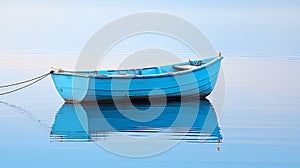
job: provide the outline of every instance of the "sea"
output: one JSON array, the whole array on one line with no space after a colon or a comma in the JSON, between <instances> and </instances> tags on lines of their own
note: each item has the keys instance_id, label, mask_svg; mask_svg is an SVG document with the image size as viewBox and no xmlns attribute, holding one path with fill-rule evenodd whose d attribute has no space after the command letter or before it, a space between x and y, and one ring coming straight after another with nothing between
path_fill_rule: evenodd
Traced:
<instances>
[{"instance_id":1,"label":"sea","mask_svg":"<svg viewBox=\"0 0 300 168\"><path fill-rule=\"evenodd\" d=\"M109 104L76 105L66 104L57 92L50 76L31 86L22 90L0 97L0 167L7 167L169 167L293 167L298 167L300 163L298 152L300 148L300 112L299 76L300 59L292 56L272 57L263 57L259 55L224 55L222 63L222 75L217 84L224 88L216 91L223 92L220 99L214 97L218 92L214 92L204 100L188 102L172 101L165 104L158 102L150 104L146 102L138 103L133 106L125 105L117 108L113 105ZM8 84L32 78L50 71L52 66L72 69L76 63L77 54L66 54L22 53L20 54L6 54L1 57L0 68L1 84ZM160 106L164 106L163 113L155 115L152 121L144 122L131 120L118 112L123 110L132 111L139 109L141 113L154 113L161 110ZM187 119L178 125L172 125L176 117L181 111ZM194 112L197 119L191 120L192 124L185 123ZM153 138L142 145L138 142ZM136 141L125 141L129 138ZM79 117L82 113L86 117ZM101 110L103 115L98 115ZM3 87L2 92L7 91ZM149 107L154 109L148 111ZM177 110L182 107L182 111Z\"/></svg>"}]
</instances>

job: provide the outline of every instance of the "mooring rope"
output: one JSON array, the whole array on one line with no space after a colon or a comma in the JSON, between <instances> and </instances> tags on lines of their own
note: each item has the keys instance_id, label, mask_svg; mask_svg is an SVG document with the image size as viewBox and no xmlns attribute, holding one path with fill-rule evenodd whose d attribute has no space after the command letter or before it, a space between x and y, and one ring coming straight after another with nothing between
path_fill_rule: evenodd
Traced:
<instances>
[{"instance_id":1,"label":"mooring rope","mask_svg":"<svg viewBox=\"0 0 300 168\"><path fill-rule=\"evenodd\" d=\"M30 79L24 81L11 84L4 85L0 86L0 88L2 88L14 86L26 83L29 83L29 84L26 85L19 88L16 88L16 89L1 93L0 92L0 96L15 92L16 91L20 90L32 85L33 84L38 82L39 81L40 81L46 77L54 72L55 71L51 71L47 73L34 78ZM33 81L34 82L30 83L29 82Z\"/></svg>"}]
</instances>

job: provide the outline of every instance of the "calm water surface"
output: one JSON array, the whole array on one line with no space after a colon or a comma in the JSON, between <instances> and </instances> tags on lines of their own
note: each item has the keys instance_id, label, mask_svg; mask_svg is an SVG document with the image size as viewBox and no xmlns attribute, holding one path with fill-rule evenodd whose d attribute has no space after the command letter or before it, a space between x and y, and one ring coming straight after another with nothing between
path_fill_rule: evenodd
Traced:
<instances>
[{"instance_id":1,"label":"calm water surface","mask_svg":"<svg viewBox=\"0 0 300 168\"><path fill-rule=\"evenodd\" d=\"M120 156L109 152L101 148L95 143L90 141L77 130L69 135L64 130L68 127L65 115L72 118L72 112L58 95L49 77L37 84L31 87L14 94L0 97L0 167L80 167L84 166L111 167L138 167L152 167L156 166L163 167L271 167L298 167L300 163L298 151L300 150L300 115L299 111L300 107L300 63L299 59L272 58L264 59L248 57L240 60L236 57L225 56L223 65L226 81L225 105L222 117L219 122L215 119L215 127L221 129L214 132L216 140L221 139L222 143L190 143L185 140L166 152L150 157L137 159ZM9 83L33 77L48 71L51 66L73 68L75 61L74 57L67 55L20 54L16 55L1 56L0 68L1 84ZM214 102L208 96L207 107L215 107ZM83 107L87 113L92 113L94 109ZM133 130L125 126L118 129ZM96 125L94 129L99 132L100 127ZM112 111L117 111L112 107L107 108ZM118 118L113 121L118 123Z\"/></svg>"}]
</instances>

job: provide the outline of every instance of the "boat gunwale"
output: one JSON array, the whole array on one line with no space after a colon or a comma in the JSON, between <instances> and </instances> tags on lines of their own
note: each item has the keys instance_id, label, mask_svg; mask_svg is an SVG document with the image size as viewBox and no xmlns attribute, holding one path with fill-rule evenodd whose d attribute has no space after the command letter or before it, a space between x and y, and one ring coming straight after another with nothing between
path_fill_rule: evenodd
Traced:
<instances>
[{"instance_id":1,"label":"boat gunwale","mask_svg":"<svg viewBox=\"0 0 300 168\"><path fill-rule=\"evenodd\" d=\"M101 74L95 75L87 74L83 74L81 73L86 73L99 72L97 71L63 71L65 70L53 71L55 72L51 74L53 75L74 76L89 78L102 79L120 78L124 79L138 79L143 78L141 79L150 78L154 78L170 76L182 75L185 74L198 71L204 69L213 64L214 64L223 59L223 57L221 56L219 57L217 56L210 61L198 67L191 69L174 72L166 72L158 74L137 75L133 74L119 75L111 75ZM145 68L140 68L142 69L146 69L157 68L155 67L149 67ZM169 66L176 65L174 64L170 64ZM127 70L135 70L133 69L124 69Z\"/></svg>"},{"instance_id":2,"label":"boat gunwale","mask_svg":"<svg viewBox=\"0 0 300 168\"><path fill-rule=\"evenodd\" d=\"M174 86L176 87L167 87L161 88L145 89L142 90L146 91L156 90L165 89L170 89L178 87L179 86ZM194 82L182 85L180 86L184 86L193 85L199 82L200 81L202 81L210 78L211 77L207 78ZM111 91L111 90L95 89L88 89L88 91L105 91L103 92ZM211 80L211 81L203 84L200 86L206 85L212 82L216 82L217 79L213 80ZM132 89L128 91L136 92L134 91L139 91L139 89ZM129 90L120 90L114 89L114 91L120 91L118 92L127 91ZM68 87L61 87L65 89L66 88ZM215 73L214 75L218 74L219 73ZM77 87L76 89L78 89Z\"/></svg>"}]
</instances>

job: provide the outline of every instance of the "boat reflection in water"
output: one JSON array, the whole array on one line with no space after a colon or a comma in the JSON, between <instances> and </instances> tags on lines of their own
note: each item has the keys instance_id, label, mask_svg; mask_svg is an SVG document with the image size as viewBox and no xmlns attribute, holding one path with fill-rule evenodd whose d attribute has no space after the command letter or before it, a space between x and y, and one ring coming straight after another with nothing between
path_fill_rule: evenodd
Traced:
<instances>
[{"instance_id":1,"label":"boat reflection in water","mask_svg":"<svg viewBox=\"0 0 300 168\"><path fill-rule=\"evenodd\" d=\"M142 102L131 104L124 104L116 106L112 103L104 103L100 104L96 103L82 104L64 104L57 113L52 128L50 137L51 141L65 142L72 141L107 141L115 137L114 134L122 133L133 137L149 137L162 132L166 134L160 141L173 141L177 140L196 143L220 143L222 139L221 132L215 110L211 104L207 99L199 101L188 101L186 102L178 100L169 101L164 103L158 102ZM129 119L127 114L137 110L141 113L141 118L146 116L151 119L148 121L137 121L137 119ZM121 112L124 111L128 113L125 115ZM181 119L178 119L179 111ZM161 110L163 112L155 113ZM146 111L150 109L152 111ZM176 119L176 125L174 123Z\"/></svg>"}]
</instances>

